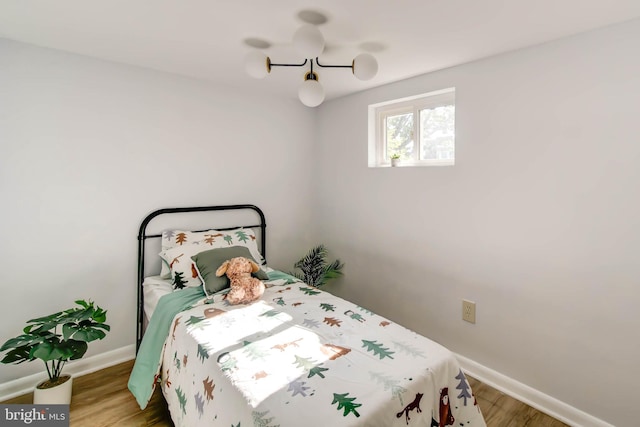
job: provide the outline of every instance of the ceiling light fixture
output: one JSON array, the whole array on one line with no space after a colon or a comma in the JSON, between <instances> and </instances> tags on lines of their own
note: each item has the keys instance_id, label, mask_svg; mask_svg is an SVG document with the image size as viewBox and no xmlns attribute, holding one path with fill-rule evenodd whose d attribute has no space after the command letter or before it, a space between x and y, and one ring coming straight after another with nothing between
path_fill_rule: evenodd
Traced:
<instances>
[{"instance_id":1,"label":"ceiling light fixture","mask_svg":"<svg viewBox=\"0 0 640 427\"><path fill-rule=\"evenodd\" d=\"M271 72L272 67L303 67L309 64L309 71L305 74L303 82L298 86L298 95L301 102L306 106L315 107L321 104L325 97L324 89L319 81L317 72L313 70L315 65L321 68L350 68L355 77L361 80L368 80L374 77L378 70L378 64L375 58L369 54L361 54L355 57L350 65L324 65L320 63L318 57L324 50L325 41L323 35L315 25L304 25L293 35L293 45L296 51L305 58L304 62L297 64L273 63L270 58L261 52L255 51L247 55L245 65L247 73L252 77L259 79L263 78Z\"/></svg>"}]
</instances>

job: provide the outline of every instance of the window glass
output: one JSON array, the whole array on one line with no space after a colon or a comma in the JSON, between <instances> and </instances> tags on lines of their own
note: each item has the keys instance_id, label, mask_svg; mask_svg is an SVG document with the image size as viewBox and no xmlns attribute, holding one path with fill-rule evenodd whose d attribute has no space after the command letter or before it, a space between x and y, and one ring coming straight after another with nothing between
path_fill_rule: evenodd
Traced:
<instances>
[{"instance_id":1,"label":"window glass","mask_svg":"<svg viewBox=\"0 0 640 427\"><path fill-rule=\"evenodd\" d=\"M414 142L414 120L413 113L386 116L386 158L389 159L395 154L399 154L401 158L408 158L413 150Z\"/></svg>"},{"instance_id":2,"label":"window glass","mask_svg":"<svg viewBox=\"0 0 640 427\"><path fill-rule=\"evenodd\" d=\"M455 144L455 106L450 105L420 110L420 160L454 160Z\"/></svg>"}]
</instances>

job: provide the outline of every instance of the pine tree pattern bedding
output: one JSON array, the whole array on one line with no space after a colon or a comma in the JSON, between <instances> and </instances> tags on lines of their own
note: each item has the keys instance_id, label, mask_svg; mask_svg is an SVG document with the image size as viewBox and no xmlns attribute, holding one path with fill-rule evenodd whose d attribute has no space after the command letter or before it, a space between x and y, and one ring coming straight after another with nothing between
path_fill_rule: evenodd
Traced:
<instances>
[{"instance_id":1,"label":"pine tree pattern bedding","mask_svg":"<svg viewBox=\"0 0 640 427\"><path fill-rule=\"evenodd\" d=\"M176 426L230 426L235 427L336 426L486 426L468 382L451 352L438 344L382 317L335 296L299 282L267 288L261 300L249 305L230 306L218 294L211 304L199 304L174 316L162 355L161 386Z\"/></svg>"}]
</instances>

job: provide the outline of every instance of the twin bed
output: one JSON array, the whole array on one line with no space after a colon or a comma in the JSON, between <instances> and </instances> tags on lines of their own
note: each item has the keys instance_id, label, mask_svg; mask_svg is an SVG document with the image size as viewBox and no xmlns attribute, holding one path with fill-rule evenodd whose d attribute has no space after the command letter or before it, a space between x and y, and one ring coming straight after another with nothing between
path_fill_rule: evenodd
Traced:
<instances>
[{"instance_id":1,"label":"twin bed","mask_svg":"<svg viewBox=\"0 0 640 427\"><path fill-rule=\"evenodd\" d=\"M453 354L442 346L362 307L301 282L284 272L271 269L265 261L265 215L254 205L227 206L165 209L153 212L142 223L139 234L137 359L129 381L129 388L143 409L157 386L161 387L176 426L420 426L486 426L468 382ZM260 300L246 305L230 305L224 298L228 288L217 289L203 273L207 267L194 254L219 255L224 247L243 246L262 267L267 288ZM147 225L160 215L183 214L187 212L236 214L241 212L255 218L223 227L209 227L203 232L166 227L162 233L147 233ZM160 240L163 261L160 274L148 275L145 264L150 255L146 244L151 240Z\"/></svg>"}]
</instances>

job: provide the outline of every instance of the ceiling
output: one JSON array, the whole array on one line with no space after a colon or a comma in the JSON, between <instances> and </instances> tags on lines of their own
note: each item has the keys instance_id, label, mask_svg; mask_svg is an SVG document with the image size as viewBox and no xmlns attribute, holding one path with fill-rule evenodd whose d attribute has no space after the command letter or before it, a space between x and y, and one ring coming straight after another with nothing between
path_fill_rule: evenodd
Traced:
<instances>
[{"instance_id":1,"label":"ceiling","mask_svg":"<svg viewBox=\"0 0 640 427\"><path fill-rule=\"evenodd\" d=\"M328 99L417 75L512 50L545 42L599 27L640 17L640 0L324 0L320 1L276 0L0 0L0 37L94 57L216 82L228 86L239 87L273 95L295 98L304 70L300 68L277 67L263 80L252 79L244 71L244 58L258 41L271 46L261 49L277 63L302 62L291 46L291 35L309 18L300 11L320 12L328 20L319 26L326 40L326 49L319 59L325 64L349 64L358 53L369 52L378 59L379 71L377 77L365 82L359 81L345 69L323 69L319 74Z\"/></svg>"}]
</instances>

